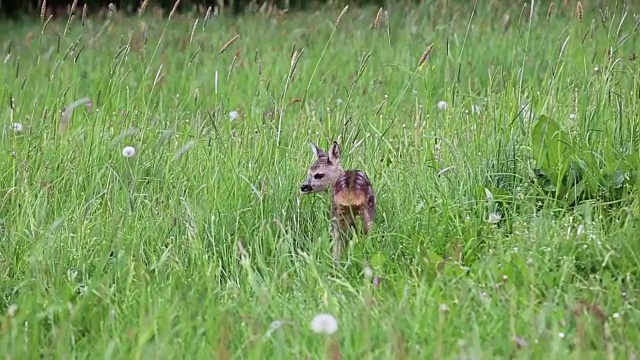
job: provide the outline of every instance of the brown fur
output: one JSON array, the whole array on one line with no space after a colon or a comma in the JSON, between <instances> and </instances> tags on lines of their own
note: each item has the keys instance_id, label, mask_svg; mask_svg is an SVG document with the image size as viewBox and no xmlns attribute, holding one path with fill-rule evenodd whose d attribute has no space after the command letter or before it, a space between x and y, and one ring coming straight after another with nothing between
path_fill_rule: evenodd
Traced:
<instances>
[{"instance_id":1,"label":"brown fur","mask_svg":"<svg viewBox=\"0 0 640 360\"><path fill-rule=\"evenodd\" d=\"M341 257L343 247L347 245L347 241L342 241L348 228L354 228L358 217L362 218L364 236L368 234L375 218L376 206L376 199L371 182L365 172L358 170L343 170L340 164L340 149L338 143L334 142L327 153L312 143L313 150L316 157L315 161L309 168L307 177L301 186L301 192L305 194L323 192L331 189L332 199L332 227L331 232L333 240L333 256L336 261Z\"/></svg>"}]
</instances>

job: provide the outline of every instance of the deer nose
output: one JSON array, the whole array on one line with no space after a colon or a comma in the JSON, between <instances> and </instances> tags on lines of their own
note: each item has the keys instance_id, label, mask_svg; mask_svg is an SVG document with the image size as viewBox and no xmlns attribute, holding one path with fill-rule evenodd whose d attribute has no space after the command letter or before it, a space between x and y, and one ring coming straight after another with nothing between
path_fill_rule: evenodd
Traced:
<instances>
[{"instance_id":1,"label":"deer nose","mask_svg":"<svg viewBox=\"0 0 640 360\"><path fill-rule=\"evenodd\" d=\"M312 188L310 185L306 184L302 185L300 189L302 193L303 192L309 192L313 189Z\"/></svg>"}]
</instances>

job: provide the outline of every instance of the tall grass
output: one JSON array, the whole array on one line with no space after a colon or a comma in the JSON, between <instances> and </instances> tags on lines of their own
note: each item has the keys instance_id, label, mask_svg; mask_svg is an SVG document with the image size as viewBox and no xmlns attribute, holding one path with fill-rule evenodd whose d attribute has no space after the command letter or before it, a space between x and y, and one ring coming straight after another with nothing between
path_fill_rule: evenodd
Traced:
<instances>
[{"instance_id":1,"label":"tall grass","mask_svg":"<svg viewBox=\"0 0 640 360\"><path fill-rule=\"evenodd\" d=\"M638 289L638 135L638 17L620 4L601 9L581 3L579 18L574 5L532 8L498 4L456 5L438 3L416 7L356 8L330 8L304 13L249 14L236 18L216 16L216 12L162 15L151 6L137 17L126 18L116 8L104 14L3 26L0 155L0 353L6 358L194 358L239 359L524 358L634 358L640 336L635 294ZM341 142L346 166L368 172L378 197L378 213L370 237L354 239L341 267L334 267L330 256L329 199L325 196L301 196L298 189L312 160L311 140L325 148L333 139ZM310 324L316 313L329 313L339 321L334 335L315 334Z\"/></svg>"}]
</instances>

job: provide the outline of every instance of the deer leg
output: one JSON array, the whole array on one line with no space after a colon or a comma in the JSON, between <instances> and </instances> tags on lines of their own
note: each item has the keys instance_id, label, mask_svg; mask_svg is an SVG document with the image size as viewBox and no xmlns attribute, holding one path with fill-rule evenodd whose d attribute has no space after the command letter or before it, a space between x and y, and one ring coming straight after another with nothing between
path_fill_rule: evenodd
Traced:
<instances>
[{"instance_id":1,"label":"deer leg","mask_svg":"<svg viewBox=\"0 0 640 360\"><path fill-rule=\"evenodd\" d=\"M373 219L375 215L375 209L372 209L368 207L363 210L362 218L363 220L363 230L365 237L370 231L370 229L373 224Z\"/></svg>"},{"instance_id":2,"label":"deer leg","mask_svg":"<svg viewBox=\"0 0 640 360\"><path fill-rule=\"evenodd\" d=\"M344 226L344 218L340 212L340 209L334 204L332 204L332 214L331 227L332 243L333 251L332 253L334 261L339 261L342 251L343 244L342 243L342 231L341 231Z\"/></svg>"}]
</instances>

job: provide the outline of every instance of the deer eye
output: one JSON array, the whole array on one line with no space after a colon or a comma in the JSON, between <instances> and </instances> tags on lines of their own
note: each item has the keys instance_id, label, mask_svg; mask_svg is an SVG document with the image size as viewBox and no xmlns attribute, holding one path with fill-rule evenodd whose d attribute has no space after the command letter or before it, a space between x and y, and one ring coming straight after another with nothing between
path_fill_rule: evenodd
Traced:
<instances>
[{"instance_id":1,"label":"deer eye","mask_svg":"<svg viewBox=\"0 0 640 360\"><path fill-rule=\"evenodd\" d=\"M318 180L322 179L325 175L324 173L318 173L314 175L314 178Z\"/></svg>"}]
</instances>

